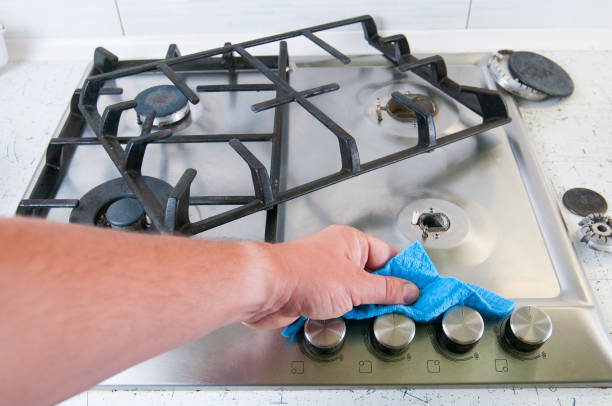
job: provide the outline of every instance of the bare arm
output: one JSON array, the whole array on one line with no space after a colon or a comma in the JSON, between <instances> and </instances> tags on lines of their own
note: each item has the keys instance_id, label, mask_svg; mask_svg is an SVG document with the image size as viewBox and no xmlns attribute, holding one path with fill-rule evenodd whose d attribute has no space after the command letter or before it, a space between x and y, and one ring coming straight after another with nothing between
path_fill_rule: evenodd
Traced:
<instances>
[{"instance_id":1,"label":"bare arm","mask_svg":"<svg viewBox=\"0 0 612 406\"><path fill-rule=\"evenodd\" d=\"M219 242L167 236L151 236L27 219L0 219L0 356L3 366L0 376L0 393L8 404L57 402L90 386L136 363L198 338L223 325L243 321L258 328L274 328L286 325L301 315L319 319L336 317L363 303L412 303L418 296L418 289L408 281L370 274L363 269L376 269L396 254L396 250L383 242L349 227L333 226L311 236L290 243L272 244L245 242Z\"/></svg>"}]
</instances>

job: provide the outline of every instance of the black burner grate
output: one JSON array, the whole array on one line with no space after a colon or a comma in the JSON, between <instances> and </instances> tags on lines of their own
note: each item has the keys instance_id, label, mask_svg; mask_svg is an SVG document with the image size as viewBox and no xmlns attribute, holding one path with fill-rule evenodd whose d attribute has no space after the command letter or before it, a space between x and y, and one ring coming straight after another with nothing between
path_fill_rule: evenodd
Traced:
<instances>
[{"instance_id":1,"label":"black burner grate","mask_svg":"<svg viewBox=\"0 0 612 406\"><path fill-rule=\"evenodd\" d=\"M21 201L16 214L46 216L50 208L75 208L79 200L53 199L77 145L101 144L157 230L166 233L193 235L262 210L267 210L265 241L277 241L277 205L284 202L347 179L426 152L510 122L505 105L497 92L485 89L462 86L448 78L445 62L439 55L418 60L411 54L407 40L403 35L380 37L373 18L367 15L235 44L227 43L222 47L189 55L181 56L175 44L170 45L165 59L152 61L119 61L117 57L103 48L96 49L93 70L81 89L74 92L69 117L59 135L51 141L47 150L46 163L28 199ZM291 87L287 71L288 55L285 39L304 36L346 65L351 59L313 33L352 24L361 24L368 43L378 50L401 71L411 71L482 117L482 123L437 139L432 113L408 97L397 92L392 94L393 99L416 115L418 130L418 145L365 163L361 163L355 139L340 126L307 99L322 94L339 90L338 83L325 84L311 89L297 90ZM193 105L199 102L198 92L275 91L275 98L251 106L254 112L275 108L273 132L269 134L214 134L173 136L169 130L152 132L155 111L150 112L144 121L140 137L119 137L117 131L122 112L136 107L136 101L125 101L106 107L101 115L96 108L99 95L120 93L122 89L104 88L105 81L149 71L161 71ZM151 143L198 143L203 142L228 142L250 168L255 192L253 196L190 196L190 185L196 174L195 170L187 169L165 202L160 201L145 181L140 169L147 145ZM285 190L280 190L280 168L286 105L292 102L298 103L338 138L341 170L316 180ZM234 84L199 86L193 91L180 76L191 71L222 69L233 75L240 70L253 68L262 73L271 83L243 85ZM192 223L188 215L189 204L241 205L223 213ZM270 171L243 145L247 141L269 141L273 144ZM256 57L247 52L249 47L280 41L280 51L277 57ZM95 133L96 137L81 137L81 129L87 123Z\"/></svg>"}]
</instances>

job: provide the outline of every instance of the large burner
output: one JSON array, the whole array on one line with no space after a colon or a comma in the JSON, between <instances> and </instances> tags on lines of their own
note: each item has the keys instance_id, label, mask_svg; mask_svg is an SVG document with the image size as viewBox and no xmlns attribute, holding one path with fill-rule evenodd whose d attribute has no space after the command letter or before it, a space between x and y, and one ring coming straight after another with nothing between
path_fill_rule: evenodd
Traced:
<instances>
[{"instance_id":1,"label":"large burner","mask_svg":"<svg viewBox=\"0 0 612 406\"><path fill-rule=\"evenodd\" d=\"M135 108L139 123L143 123L150 112L154 111L156 115L153 124L155 126L168 126L177 123L182 120L188 115L190 111L187 98L174 86L170 85L162 85L149 88L139 93L136 97L137 106Z\"/></svg>"},{"instance_id":2,"label":"large burner","mask_svg":"<svg viewBox=\"0 0 612 406\"><path fill-rule=\"evenodd\" d=\"M78 223L103 227L110 227L114 229L134 231L158 231L146 219L144 211L132 192L123 178L117 178L99 185L88 192L80 199L78 206L71 211L69 222ZM169 184L159 179L145 176L145 181L160 202L165 205L172 188Z\"/></svg>"}]
</instances>

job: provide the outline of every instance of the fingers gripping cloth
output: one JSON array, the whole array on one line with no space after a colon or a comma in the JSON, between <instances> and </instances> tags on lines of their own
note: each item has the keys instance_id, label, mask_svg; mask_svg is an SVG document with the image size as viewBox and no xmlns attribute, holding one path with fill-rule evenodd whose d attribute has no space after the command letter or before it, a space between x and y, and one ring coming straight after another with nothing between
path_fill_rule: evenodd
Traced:
<instances>
[{"instance_id":1,"label":"fingers gripping cloth","mask_svg":"<svg viewBox=\"0 0 612 406\"><path fill-rule=\"evenodd\" d=\"M462 282L453 277L441 277L419 242L415 242L386 263L385 267L373 273L381 275L398 277L409 280L418 286L420 293L418 300L411 305L361 305L342 316L347 319L366 319L393 312L403 314L418 322L431 322L451 308L457 305L467 306L479 312L485 320L493 320L502 318L509 314L515 306L514 302L499 296L479 286ZM302 317L283 330L282 335L293 339L305 323L306 318Z\"/></svg>"}]
</instances>

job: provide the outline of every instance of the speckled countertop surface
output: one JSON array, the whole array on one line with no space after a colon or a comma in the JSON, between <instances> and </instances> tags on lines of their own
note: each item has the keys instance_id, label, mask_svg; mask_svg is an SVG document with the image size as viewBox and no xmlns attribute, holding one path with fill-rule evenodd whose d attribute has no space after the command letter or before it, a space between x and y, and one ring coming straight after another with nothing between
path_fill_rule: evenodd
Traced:
<instances>
[{"instance_id":1,"label":"speckled countertop surface","mask_svg":"<svg viewBox=\"0 0 612 406\"><path fill-rule=\"evenodd\" d=\"M568 99L553 99L543 102L521 102L520 109L531 134L532 143L542 169L558 201L566 189L578 186L593 188L606 197L612 205L612 69L612 51L542 52L561 64L574 79L576 90ZM164 404L193 405L206 403L263 405L272 404L304 405L319 404L432 404L579 405L612 405L612 391L607 389L545 388L509 388L505 389L399 389L315 390L109 391L90 390L65 401L64 406L120 404L133 405ZM88 62L12 62L0 70L0 204L0 215L9 216L13 214L59 121L67 107L70 97L86 68ZM594 292L607 326L612 333L612 254L599 253L586 248L582 243L574 243L577 256ZM578 217L560 208L571 235L577 230Z\"/></svg>"}]
</instances>

